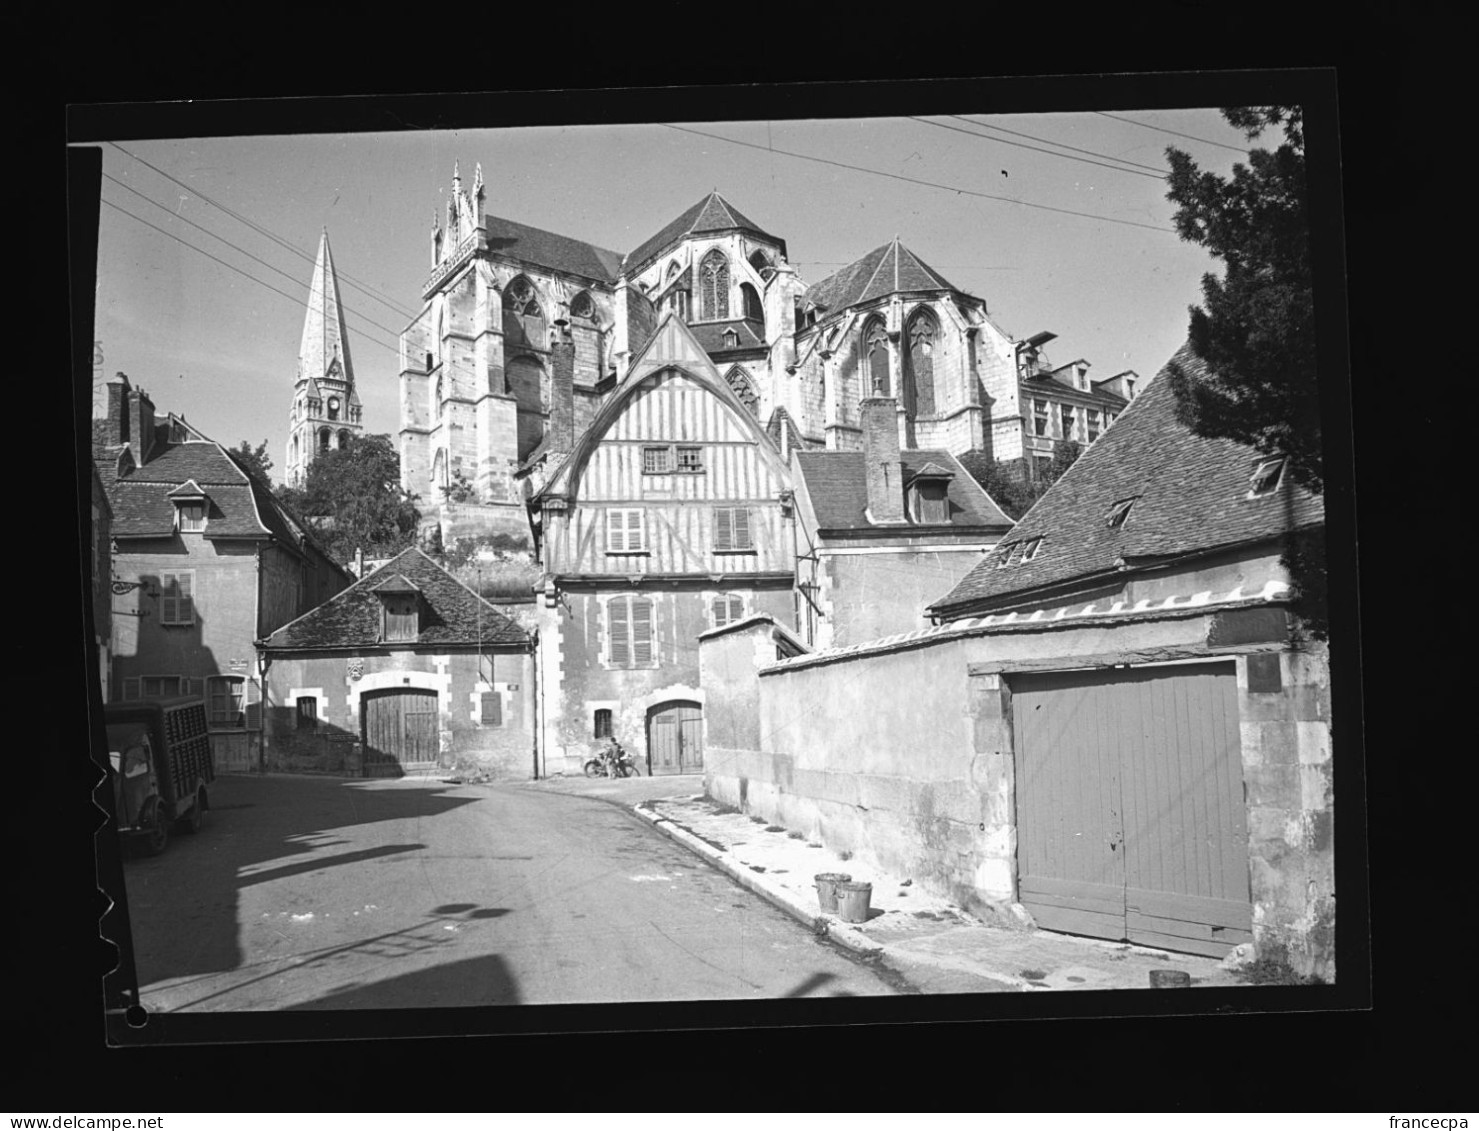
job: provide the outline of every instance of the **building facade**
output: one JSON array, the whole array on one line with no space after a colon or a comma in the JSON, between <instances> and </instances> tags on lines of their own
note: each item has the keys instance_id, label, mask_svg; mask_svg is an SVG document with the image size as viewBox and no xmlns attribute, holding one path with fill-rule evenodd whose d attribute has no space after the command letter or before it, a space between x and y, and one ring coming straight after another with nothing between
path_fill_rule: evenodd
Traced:
<instances>
[{"instance_id":1,"label":"building facade","mask_svg":"<svg viewBox=\"0 0 1479 1131\"><path fill-rule=\"evenodd\" d=\"M285 464L285 479L289 486L301 486L314 455L348 447L354 437L363 432L362 407L355 385L346 325L326 229L321 236L306 312L293 395Z\"/></svg>"},{"instance_id":2,"label":"building facade","mask_svg":"<svg viewBox=\"0 0 1479 1131\"><path fill-rule=\"evenodd\" d=\"M108 386L108 415L94 422L94 462L113 514L112 670L108 697L121 700L196 693L207 698L216 766L223 770L257 769L261 752L261 681L254 641L343 589L353 579L319 547L300 522L279 504L265 484L243 469L226 449L173 414L157 421L151 399L120 373Z\"/></svg>"},{"instance_id":3,"label":"building facade","mask_svg":"<svg viewBox=\"0 0 1479 1131\"><path fill-rule=\"evenodd\" d=\"M405 550L313 610L283 626L258 643L265 673L266 769L327 772L386 778L450 769L498 778L534 777L535 672L531 636L421 552L414 548Z\"/></svg>"},{"instance_id":4,"label":"building facade","mask_svg":"<svg viewBox=\"0 0 1479 1131\"><path fill-rule=\"evenodd\" d=\"M704 694L698 685L698 637L707 630L763 613L790 624L794 619L794 558L788 471L756 420L676 313L669 311L593 421L531 499L542 578L538 635L542 773L575 772L604 739L613 735L653 773L695 772L703 768Z\"/></svg>"},{"instance_id":5,"label":"building facade","mask_svg":"<svg viewBox=\"0 0 1479 1131\"><path fill-rule=\"evenodd\" d=\"M90 465L90 534L88 566L84 574L90 586L91 625L93 666L101 690L102 702L108 702L110 695L112 655L112 538L113 516L106 489L95 465Z\"/></svg>"}]
</instances>

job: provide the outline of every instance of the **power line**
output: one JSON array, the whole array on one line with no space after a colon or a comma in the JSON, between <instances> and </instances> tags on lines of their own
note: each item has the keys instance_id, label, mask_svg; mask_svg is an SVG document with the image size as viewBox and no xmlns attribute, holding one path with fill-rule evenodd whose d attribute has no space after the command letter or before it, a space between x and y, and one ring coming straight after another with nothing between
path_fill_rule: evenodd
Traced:
<instances>
[{"instance_id":1,"label":"power line","mask_svg":"<svg viewBox=\"0 0 1479 1131\"><path fill-rule=\"evenodd\" d=\"M1179 132L1106 112L1096 111L1097 114L1119 121L1209 145L1233 151L1239 153L1246 154L1246 150L1241 148Z\"/></svg>"},{"instance_id":2,"label":"power line","mask_svg":"<svg viewBox=\"0 0 1479 1131\"><path fill-rule=\"evenodd\" d=\"M979 122L961 115L949 115L953 118L988 129L1012 134L1021 137L1096 157L1100 157L1126 165L1146 170L1160 177L1164 177L1167 173L1163 168L1132 161L1093 151L1013 130L989 123Z\"/></svg>"},{"instance_id":3,"label":"power line","mask_svg":"<svg viewBox=\"0 0 1479 1131\"><path fill-rule=\"evenodd\" d=\"M258 263L295 283L301 283L300 279L266 261L215 233L208 228L185 217L174 213L164 204L153 199L104 172L104 178L169 214L174 218L202 231ZM366 323L388 333L398 340L400 331L375 322L358 311L345 306L344 309Z\"/></svg>"},{"instance_id":4,"label":"power line","mask_svg":"<svg viewBox=\"0 0 1479 1131\"><path fill-rule=\"evenodd\" d=\"M1176 235L1176 229L1052 206L982 192L818 157L759 145L668 123L663 123L667 128L716 140L747 148L770 152L834 167L841 168L955 193L1057 213L1081 217L1101 222L1117 224Z\"/></svg>"},{"instance_id":5,"label":"power line","mask_svg":"<svg viewBox=\"0 0 1479 1131\"><path fill-rule=\"evenodd\" d=\"M298 256L310 262L316 262L315 257L307 254L285 239L214 199L198 189L118 145L110 140L109 145L164 177ZM360 283L345 272L336 272L340 277L358 290L408 319L416 317L414 313L408 312L387 296L371 287Z\"/></svg>"},{"instance_id":6,"label":"power line","mask_svg":"<svg viewBox=\"0 0 1479 1131\"><path fill-rule=\"evenodd\" d=\"M909 120L962 134L980 140L989 140L994 143L1022 148L1064 159L1097 166L1119 172L1164 180L1164 175L1158 172L1143 172L1138 169L1126 168L1055 151L1008 140L1003 138L996 138L960 127L916 117L909 116Z\"/></svg>"},{"instance_id":7,"label":"power line","mask_svg":"<svg viewBox=\"0 0 1479 1131\"><path fill-rule=\"evenodd\" d=\"M303 301L300 297L289 294L245 271L229 262L199 248L171 232L154 224L110 201L103 197L100 202L130 217L152 229L245 277L301 306ZM399 355L399 346L389 346L376 337L369 335L365 335L366 340Z\"/></svg>"}]
</instances>

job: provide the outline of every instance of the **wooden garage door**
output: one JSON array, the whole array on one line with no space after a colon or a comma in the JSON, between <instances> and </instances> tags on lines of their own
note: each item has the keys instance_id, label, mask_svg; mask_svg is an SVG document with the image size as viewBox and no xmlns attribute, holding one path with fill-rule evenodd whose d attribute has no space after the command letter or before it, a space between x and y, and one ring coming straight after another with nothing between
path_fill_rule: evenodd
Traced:
<instances>
[{"instance_id":1,"label":"wooden garage door","mask_svg":"<svg viewBox=\"0 0 1479 1131\"><path fill-rule=\"evenodd\" d=\"M1251 937L1247 842L1240 759L1235 670L1231 662L1105 672L1066 672L1012 677L1012 707L1017 755L1018 862L1020 898L1042 927L1220 956Z\"/></svg>"},{"instance_id":2,"label":"wooden garage door","mask_svg":"<svg viewBox=\"0 0 1479 1131\"><path fill-rule=\"evenodd\" d=\"M658 775L702 772L703 767L702 709L696 702L674 701L654 707L648 714L648 746L652 775Z\"/></svg>"},{"instance_id":3,"label":"wooden garage door","mask_svg":"<svg viewBox=\"0 0 1479 1131\"><path fill-rule=\"evenodd\" d=\"M382 772L396 768L426 768L436 765L438 758L438 734L437 697L436 692L422 689L406 688L377 693L366 697L363 704L364 748L366 772L373 776L379 767Z\"/></svg>"}]
</instances>

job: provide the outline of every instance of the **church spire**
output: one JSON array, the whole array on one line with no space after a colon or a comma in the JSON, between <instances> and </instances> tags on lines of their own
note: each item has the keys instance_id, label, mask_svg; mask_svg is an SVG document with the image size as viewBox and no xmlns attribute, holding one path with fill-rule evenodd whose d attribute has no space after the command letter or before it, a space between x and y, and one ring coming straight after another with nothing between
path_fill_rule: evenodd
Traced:
<instances>
[{"instance_id":1,"label":"church spire","mask_svg":"<svg viewBox=\"0 0 1479 1131\"><path fill-rule=\"evenodd\" d=\"M299 355L298 381L337 380L352 388L353 378L345 321L327 233L325 228L322 234L311 285Z\"/></svg>"}]
</instances>

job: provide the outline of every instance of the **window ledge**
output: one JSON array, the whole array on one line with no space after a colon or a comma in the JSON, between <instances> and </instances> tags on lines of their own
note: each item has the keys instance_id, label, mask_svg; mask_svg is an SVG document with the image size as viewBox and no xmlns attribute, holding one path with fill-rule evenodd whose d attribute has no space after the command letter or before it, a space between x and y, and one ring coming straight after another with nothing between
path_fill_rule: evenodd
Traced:
<instances>
[{"instance_id":1,"label":"window ledge","mask_svg":"<svg viewBox=\"0 0 1479 1131\"><path fill-rule=\"evenodd\" d=\"M605 551L606 557L650 557L652 551L645 549L639 550L609 550Z\"/></svg>"},{"instance_id":2,"label":"window ledge","mask_svg":"<svg viewBox=\"0 0 1479 1131\"><path fill-rule=\"evenodd\" d=\"M745 547L747 548L717 549L711 551L717 555L758 555L758 548L754 547Z\"/></svg>"}]
</instances>

